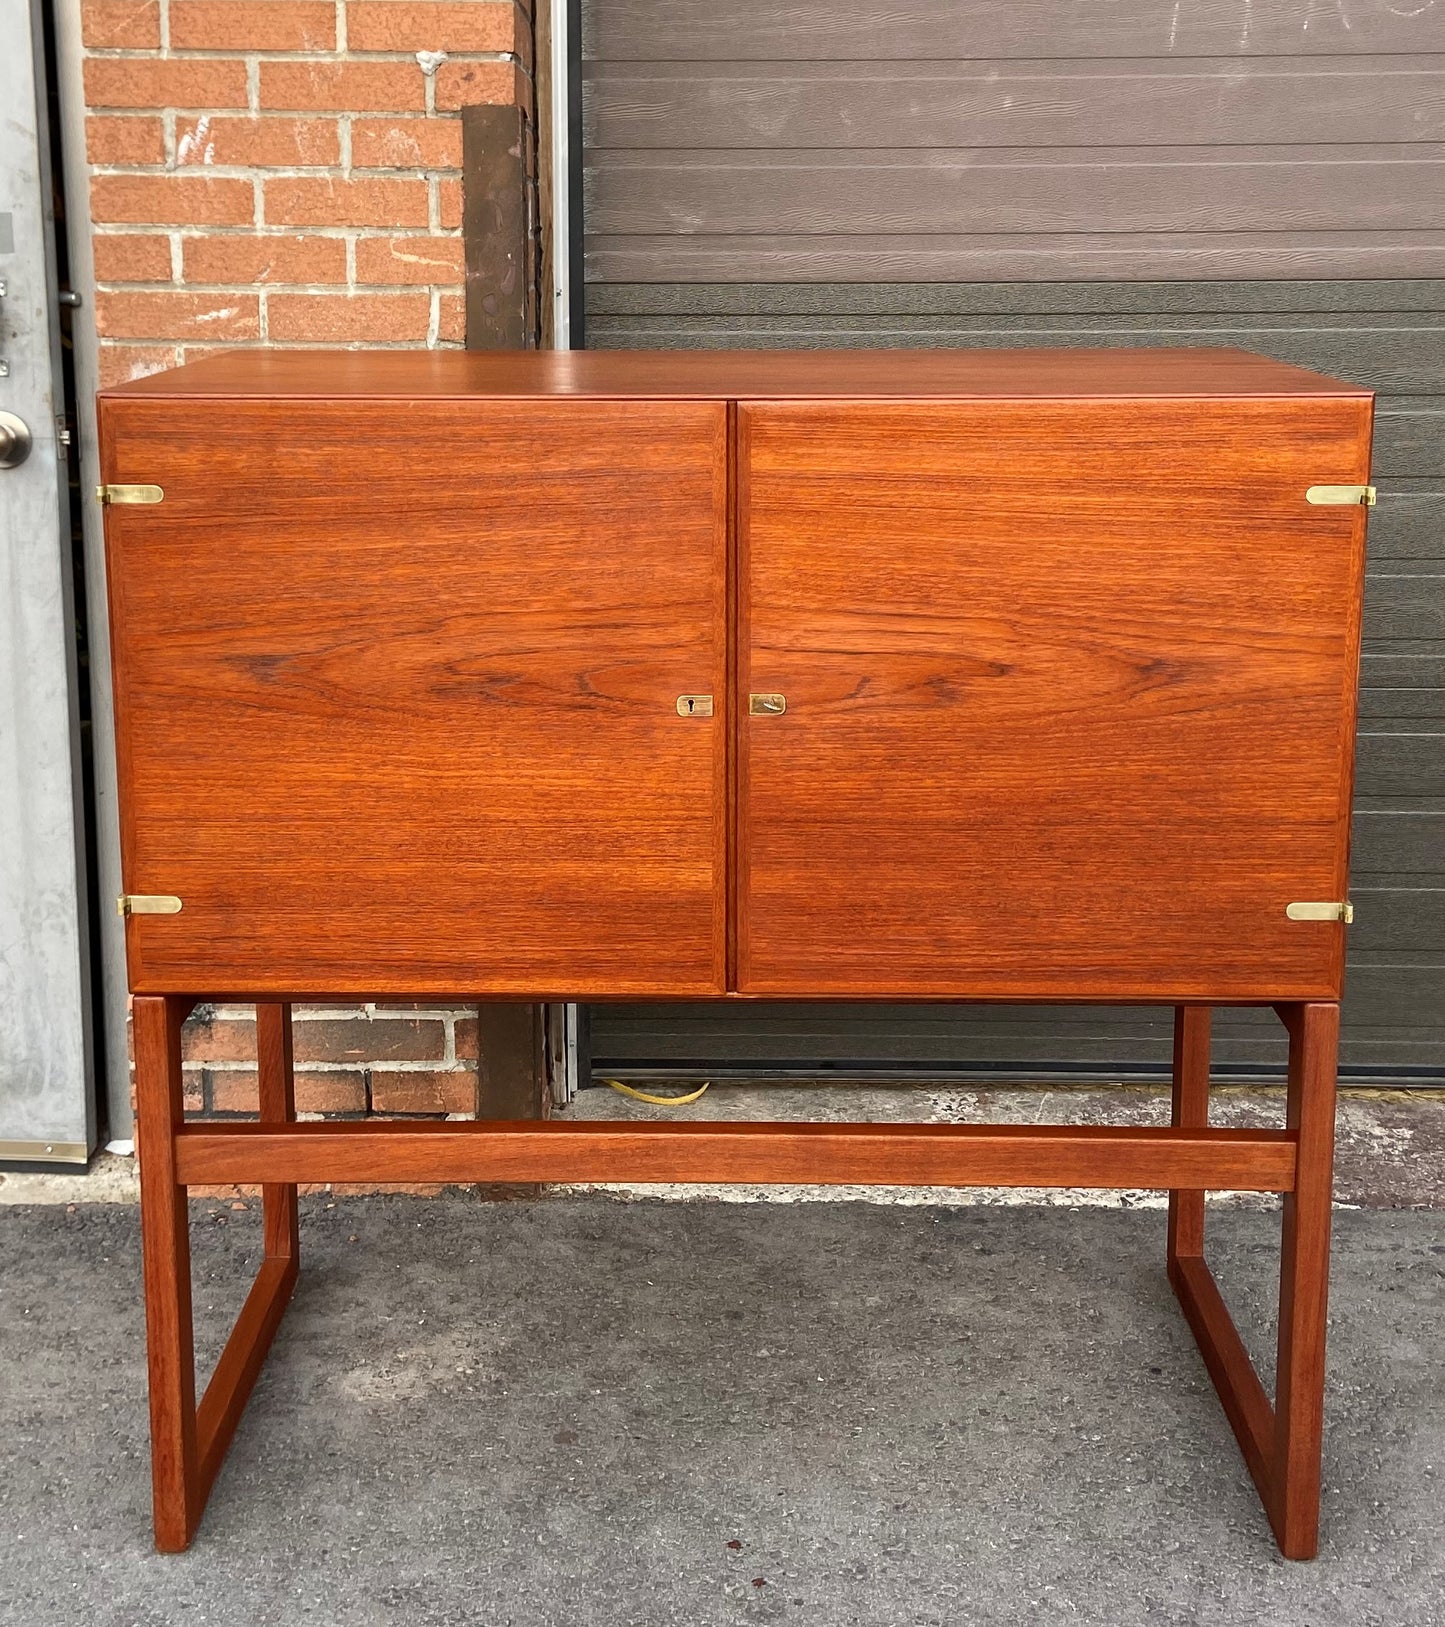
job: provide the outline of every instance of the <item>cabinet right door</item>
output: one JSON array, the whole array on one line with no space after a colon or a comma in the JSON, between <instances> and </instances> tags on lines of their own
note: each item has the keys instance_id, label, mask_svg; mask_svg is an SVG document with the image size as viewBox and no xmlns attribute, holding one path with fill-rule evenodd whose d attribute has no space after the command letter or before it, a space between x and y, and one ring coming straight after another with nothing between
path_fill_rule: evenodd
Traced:
<instances>
[{"instance_id":1,"label":"cabinet right door","mask_svg":"<svg viewBox=\"0 0 1445 1627\"><path fill-rule=\"evenodd\" d=\"M1285 915L1288 904L1345 900L1365 510L1309 503L1306 489L1368 479L1369 401L1324 395L1291 399L925 403L742 403L737 420L739 558L736 989L755 995L1266 1000L1338 997L1344 927Z\"/></svg>"}]
</instances>

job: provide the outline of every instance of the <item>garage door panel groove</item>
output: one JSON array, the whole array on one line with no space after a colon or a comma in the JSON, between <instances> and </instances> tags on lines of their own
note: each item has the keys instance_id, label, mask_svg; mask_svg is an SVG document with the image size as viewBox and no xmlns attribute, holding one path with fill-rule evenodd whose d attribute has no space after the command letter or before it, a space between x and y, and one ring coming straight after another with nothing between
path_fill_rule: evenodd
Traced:
<instances>
[{"instance_id":1,"label":"garage door panel groove","mask_svg":"<svg viewBox=\"0 0 1445 1627\"><path fill-rule=\"evenodd\" d=\"M996 58L1205 57L1222 55L1245 60L1273 56L1426 53L1440 50L1438 11L1433 7L1320 5L1317 0L1274 0L1271 6L1245 9L1238 0L1192 0L1188 7L1141 5L1135 0L1099 0L1062 19L1058 0L971 0L967 7L930 0L898 0L884 8L872 0L791 0L745 9L708 0L583 0L583 32L589 59L611 63L658 60L775 62L801 59L870 62Z\"/></svg>"},{"instance_id":2,"label":"garage door panel groove","mask_svg":"<svg viewBox=\"0 0 1445 1627\"><path fill-rule=\"evenodd\" d=\"M1237 57L1196 58L1184 63L1166 57L1081 60L978 60L880 63L790 62L613 64L583 80L584 139L590 149L680 152L694 149L889 148L905 130L912 149L1030 145L1158 146L1216 145L1221 127L1229 130L1229 145L1400 142L1445 138L1445 108L1440 91L1443 56L1258 58L1242 73Z\"/></svg>"}]
</instances>

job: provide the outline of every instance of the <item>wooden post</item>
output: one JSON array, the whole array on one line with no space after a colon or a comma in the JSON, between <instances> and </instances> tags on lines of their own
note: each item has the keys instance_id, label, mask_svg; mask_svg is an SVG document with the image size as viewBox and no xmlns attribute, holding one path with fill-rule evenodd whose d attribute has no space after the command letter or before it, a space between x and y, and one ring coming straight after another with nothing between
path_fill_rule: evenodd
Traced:
<instances>
[{"instance_id":1,"label":"wooden post","mask_svg":"<svg viewBox=\"0 0 1445 1627\"><path fill-rule=\"evenodd\" d=\"M520 1120L542 1119L547 1115L548 1098L544 1065L543 1006L531 1002L487 1001L479 1007L478 1041L479 1063L477 1115L479 1119Z\"/></svg>"},{"instance_id":2,"label":"wooden post","mask_svg":"<svg viewBox=\"0 0 1445 1627\"><path fill-rule=\"evenodd\" d=\"M542 1120L549 1116L551 1101L546 1071L544 1033L545 1007L539 1003L490 1001L480 1005L478 1028L478 1081L477 1114L479 1120ZM542 1184L533 1180L514 1183L491 1181L481 1184L482 1195L497 1198L528 1198L541 1196Z\"/></svg>"},{"instance_id":3,"label":"wooden post","mask_svg":"<svg viewBox=\"0 0 1445 1627\"><path fill-rule=\"evenodd\" d=\"M1187 1005L1176 1007L1174 1031L1172 1125L1182 1128L1205 1128L1209 1121L1209 1096L1211 1007ZM1204 1244L1204 1192L1200 1190L1176 1190L1169 1193L1167 1256L1171 1272L1178 1257L1202 1257Z\"/></svg>"},{"instance_id":4,"label":"wooden post","mask_svg":"<svg viewBox=\"0 0 1445 1627\"><path fill-rule=\"evenodd\" d=\"M540 338L536 204L534 161L535 136L527 107L476 105L462 108L463 162L463 231L466 289L466 348L471 350L536 349Z\"/></svg>"},{"instance_id":5,"label":"wooden post","mask_svg":"<svg viewBox=\"0 0 1445 1627\"><path fill-rule=\"evenodd\" d=\"M1339 1009L1334 1003L1311 1003L1278 1008L1290 1039L1287 1126L1299 1138L1295 1188L1284 1195L1275 1408L1274 1490L1270 1515L1281 1550L1289 1558L1310 1559L1317 1551L1321 1471L1328 1281L1332 1209L1332 1185Z\"/></svg>"},{"instance_id":6,"label":"wooden post","mask_svg":"<svg viewBox=\"0 0 1445 1627\"><path fill-rule=\"evenodd\" d=\"M259 1122L284 1126L295 1121L293 1040L290 1005L267 1003L256 1007L259 1098ZM299 1260L299 1222L296 1184L263 1184L264 1256Z\"/></svg>"},{"instance_id":7,"label":"wooden post","mask_svg":"<svg viewBox=\"0 0 1445 1627\"><path fill-rule=\"evenodd\" d=\"M151 1430L155 1544L161 1552L179 1552L188 1545L194 1527L198 1466L190 1256L186 1191L177 1179L175 1133L184 1123L180 1029L189 1003L166 997L136 997L133 1006L137 1106L136 1130L139 1164Z\"/></svg>"}]
</instances>

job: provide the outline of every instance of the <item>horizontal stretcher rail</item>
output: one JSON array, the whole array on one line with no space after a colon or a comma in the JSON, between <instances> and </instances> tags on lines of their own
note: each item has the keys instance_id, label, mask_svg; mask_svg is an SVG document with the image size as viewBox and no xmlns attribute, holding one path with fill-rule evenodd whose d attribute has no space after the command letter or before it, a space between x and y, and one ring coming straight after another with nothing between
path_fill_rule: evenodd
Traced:
<instances>
[{"instance_id":1,"label":"horizontal stretcher rail","mask_svg":"<svg viewBox=\"0 0 1445 1627\"><path fill-rule=\"evenodd\" d=\"M282 1129L262 1124L188 1126L176 1134L176 1168L180 1184L361 1182L655 1182L1049 1186L1112 1188L1290 1191L1295 1183L1297 1144L1291 1132L1223 1129L1045 1126L592 1121L306 1123Z\"/></svg>"}]
</instances>

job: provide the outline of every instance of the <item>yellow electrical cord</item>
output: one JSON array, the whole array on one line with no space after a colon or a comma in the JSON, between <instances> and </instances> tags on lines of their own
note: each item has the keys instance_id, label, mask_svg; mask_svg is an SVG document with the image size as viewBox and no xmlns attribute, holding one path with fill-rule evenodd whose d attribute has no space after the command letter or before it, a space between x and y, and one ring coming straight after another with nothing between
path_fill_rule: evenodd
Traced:
<instances>
[{"instance_id":1,"label":"yellow electrical cord","mask_svg":"<svg viewBox=\"0 0 1445 1627\"><path fill-rule=\"evenodd\" d=\"M663 1107L673 1107L690 1104L700 1099L709 1087L709 1082L704 1082L696 1091L680 1096L663 1096L647 1093L614 1079L605 1079L600 1082L629 1097L647 1104Z\"/></svg>"}]
</instances>

